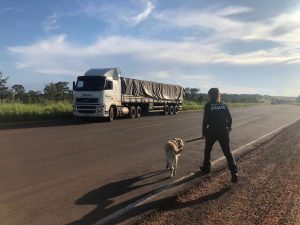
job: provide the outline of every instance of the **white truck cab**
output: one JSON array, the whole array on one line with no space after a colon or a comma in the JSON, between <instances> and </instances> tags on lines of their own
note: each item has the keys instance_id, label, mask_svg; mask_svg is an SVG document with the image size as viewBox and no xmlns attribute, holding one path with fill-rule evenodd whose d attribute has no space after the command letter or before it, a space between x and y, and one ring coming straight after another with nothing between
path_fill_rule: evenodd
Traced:
<instances>
[{"instance_id":1,"label":"white truck cab","mask_svg":"<svg viewBox=\"0 0 300 225\"><path fill-rule=\"evenodd\" d=\"M90 69L82 76L77 77L77 81L73 83L74 98L73 101L73 115L76 116L81 117L82 119L90 117L109 117L109 110L113 107L121 106L121 93L120 70L117 68L110 68L106 69Z\"/></svg>"}]
</instances>

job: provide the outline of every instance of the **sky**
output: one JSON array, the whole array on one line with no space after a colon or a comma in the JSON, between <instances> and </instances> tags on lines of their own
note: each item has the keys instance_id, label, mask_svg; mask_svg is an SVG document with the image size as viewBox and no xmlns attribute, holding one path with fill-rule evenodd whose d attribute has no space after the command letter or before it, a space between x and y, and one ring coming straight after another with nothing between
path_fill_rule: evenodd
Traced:
<instances>
[{"instance_id":1,"label":"sky","mask_svg":"<svg viewBox=\"0 0 300 225\"><path fill-rule=\"evenodd\" d=\"M5 76L9 76L9 85L23 84L26 89L43 90L46 83L62 81L72 82L90 68L103 68L120 67L122 76L181 85L185 87L199 88L201 92L205 92L211 87L219 87L222 93L266 94L276 96L300 96L300 0L266 0L262 1L246 0L110 0L53 0L49 1L31 0L0 0L0 69Z\"/></svg>"}]
</instances>

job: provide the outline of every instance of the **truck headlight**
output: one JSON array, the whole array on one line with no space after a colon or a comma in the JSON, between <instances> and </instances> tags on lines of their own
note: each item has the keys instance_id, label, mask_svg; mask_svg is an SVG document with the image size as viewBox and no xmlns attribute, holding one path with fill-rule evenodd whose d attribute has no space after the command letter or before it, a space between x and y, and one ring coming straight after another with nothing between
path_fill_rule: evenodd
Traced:
<instances>
[{"instance_id":1,"label":"truck headlight","mask_svg":"<svg viewBox=\"0 0 300 225\"><path fill-rule=\"evenodd\" d=\"M76 105L73 105L73 110L75 113L77 109Z\"/></svg>"},{"instance_id":2,"label":"truck headlight","mask_svg":"<svg viewBox=\"0 0 300 225\"><path fill-rule=\"evenodd\" d=\"M99 106L98 107L98 111L100 112L104 112L105 110L105 105L101 105Z\"/></svg>"}]
</instances>

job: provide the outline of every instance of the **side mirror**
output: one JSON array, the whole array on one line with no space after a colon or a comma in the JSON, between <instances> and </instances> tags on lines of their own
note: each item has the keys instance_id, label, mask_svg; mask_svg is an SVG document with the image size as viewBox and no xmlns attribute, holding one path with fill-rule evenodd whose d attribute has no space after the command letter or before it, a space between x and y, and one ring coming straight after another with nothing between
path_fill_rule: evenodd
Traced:
<instances>
[{"instance_id":1,"label":"side mirror","mask_svg":"<svg viewBox=\"0 0 300 225\"><path fill-rule=\"evenodd\" d=\"M73 91L75 91L76 87L75 81L73 81Z\"/></svg>"}]
</instances>

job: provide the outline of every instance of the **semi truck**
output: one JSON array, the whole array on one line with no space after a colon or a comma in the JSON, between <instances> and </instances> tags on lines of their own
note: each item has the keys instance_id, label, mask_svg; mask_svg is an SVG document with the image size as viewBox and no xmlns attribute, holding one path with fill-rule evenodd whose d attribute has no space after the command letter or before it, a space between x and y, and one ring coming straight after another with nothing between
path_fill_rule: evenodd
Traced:
<instances>
[{"instance_id":1,"label":"semi truck","mask_svg":"<svg viewBox=\"0 0 300 225\"><path fill-rule=\"evenodd\" d=\"M75 117L79 117L83 120L90 118L100 117L105 118L109 121L112 121L116 118L126 116L133 118L138 118L150 111L160 111L165 115L170 115L177 114L182 108L184 90L182 86L154 82L122 77L121 72L119 68L101 68L99 69L90 69L82 76L78 76L76 81L73 82L73 114Z\"/></svg>"}]
</instances>

